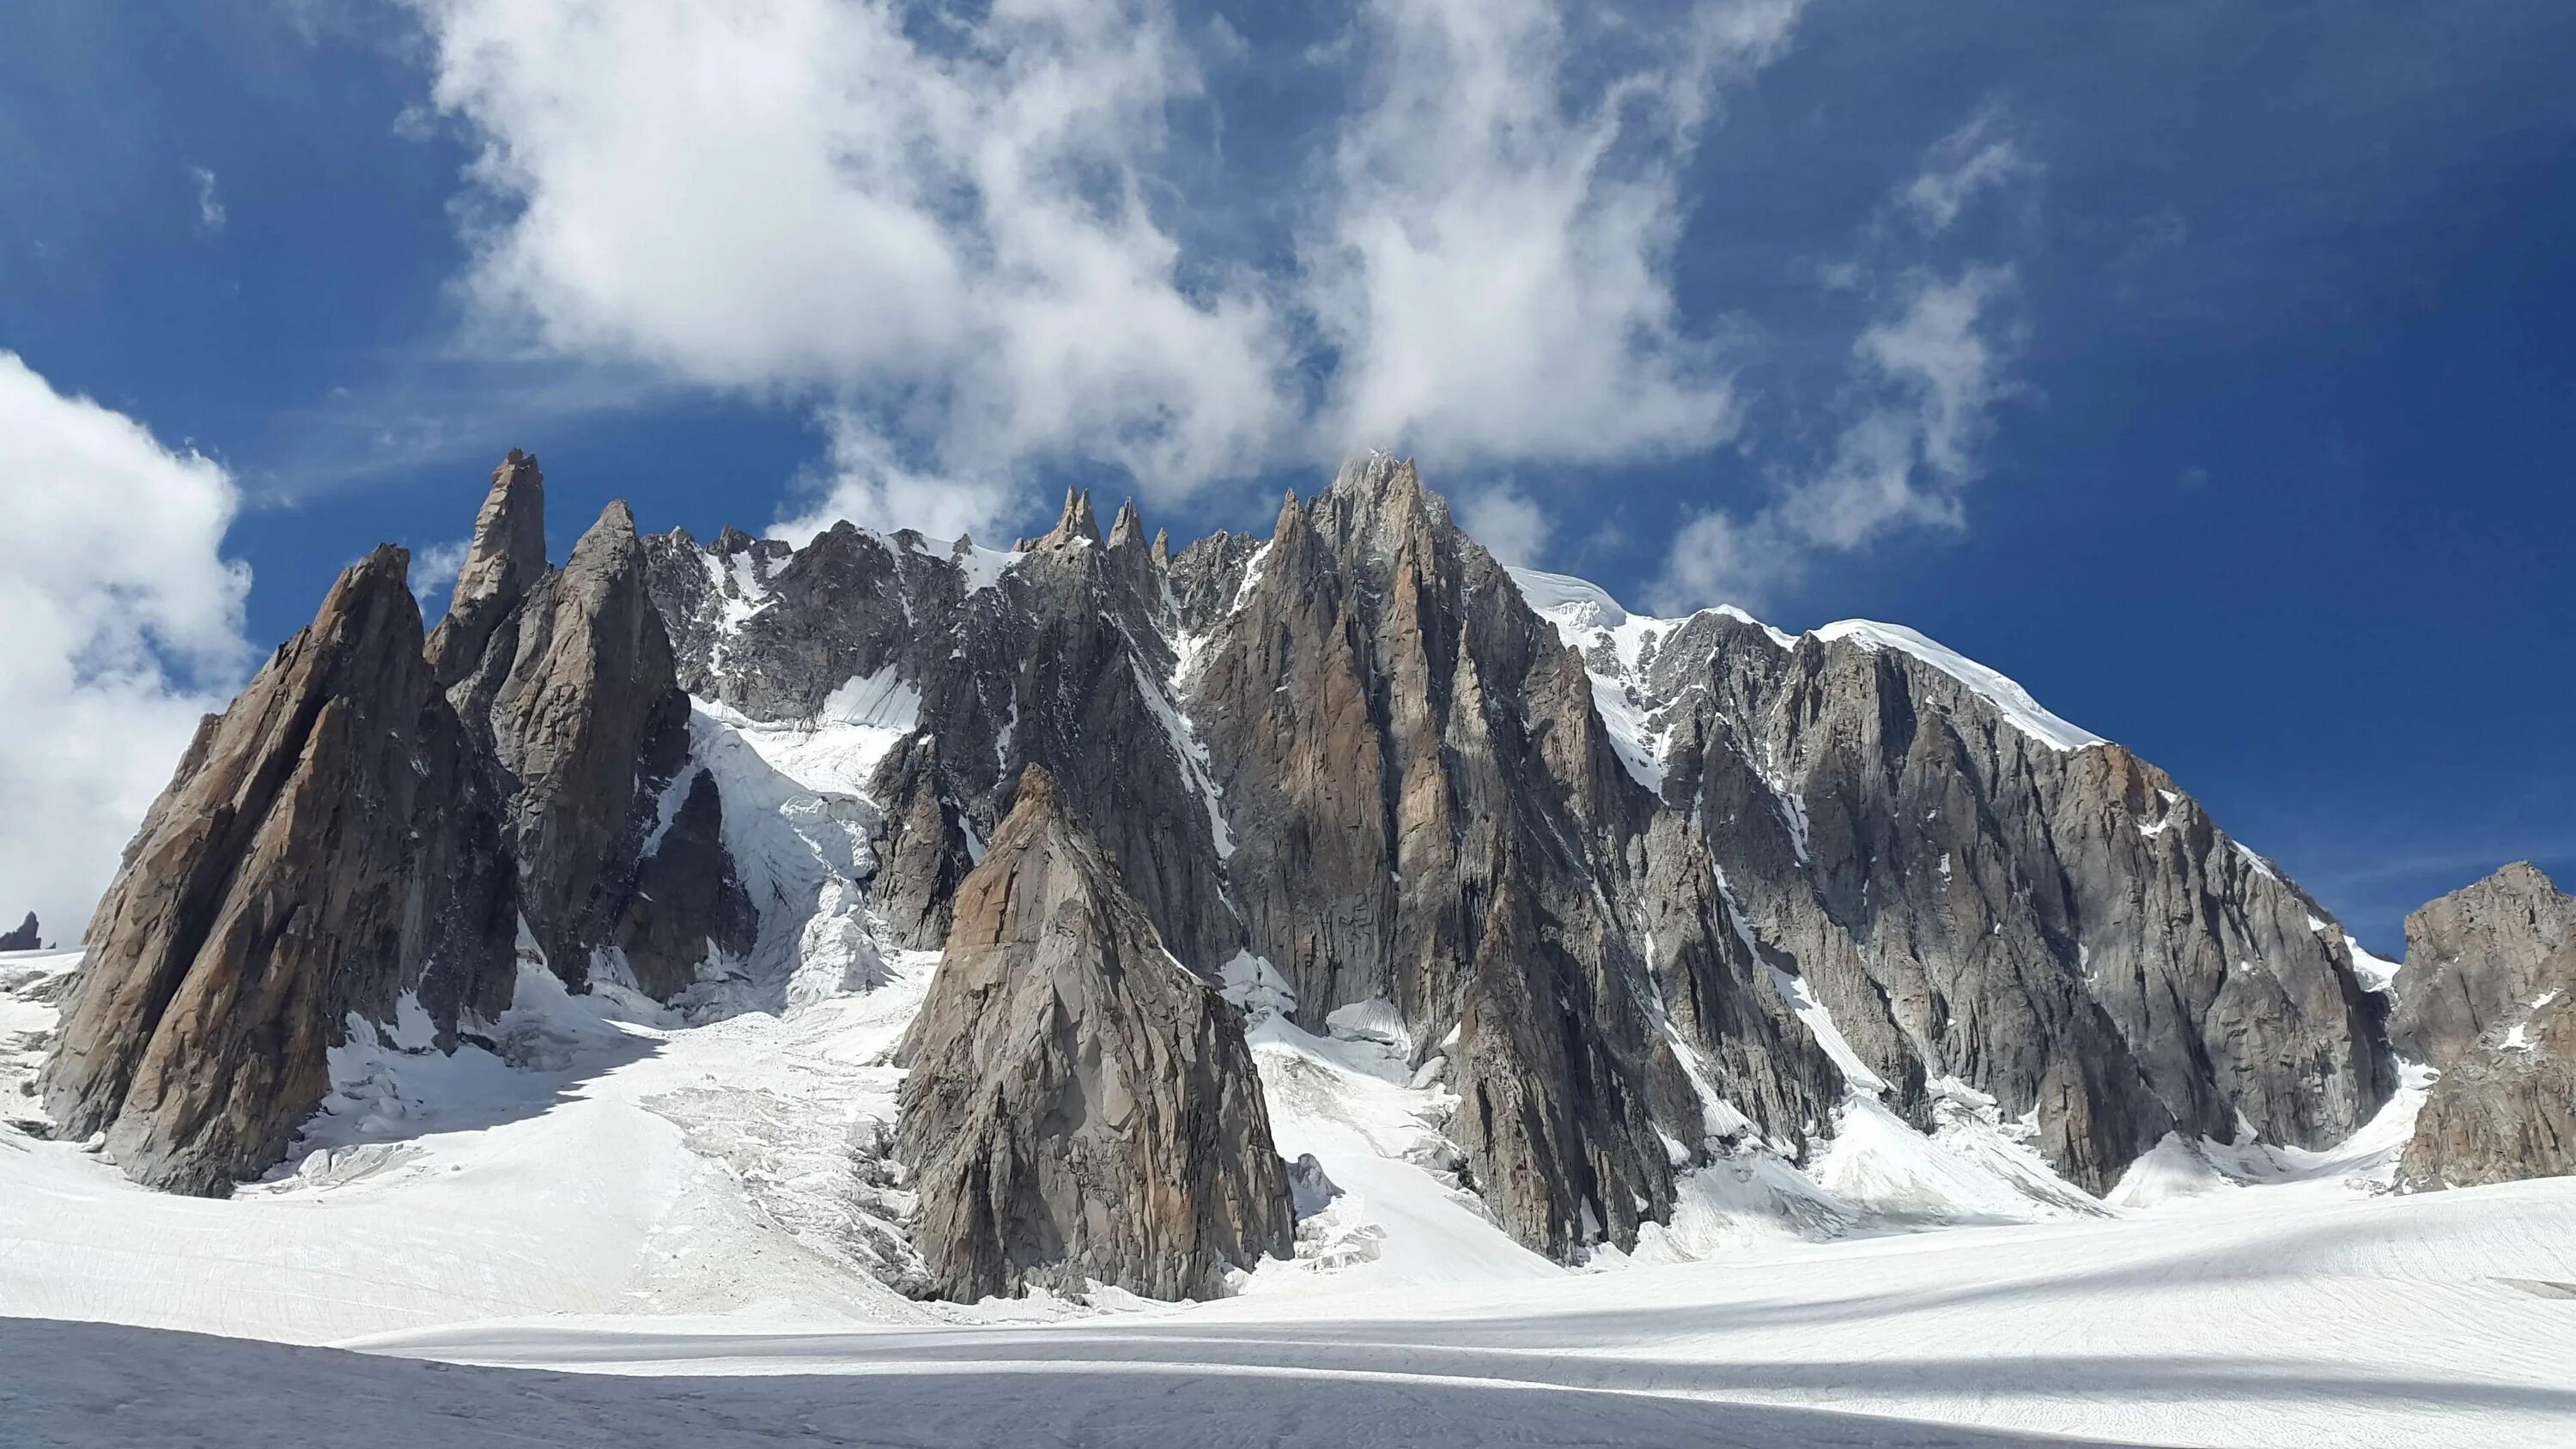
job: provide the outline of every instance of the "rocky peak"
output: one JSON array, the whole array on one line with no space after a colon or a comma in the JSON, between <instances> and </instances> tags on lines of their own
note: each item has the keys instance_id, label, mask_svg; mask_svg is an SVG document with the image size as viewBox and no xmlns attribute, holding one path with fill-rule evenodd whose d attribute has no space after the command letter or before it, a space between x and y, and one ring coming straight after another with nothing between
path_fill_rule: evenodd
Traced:
<instances>
[{"instance_id":1,"label":"rocky peak","mask_svg":"<svg viewBox=\"0 0 2576 1449\"><path fill-rule=\"evenodd\" d=\"M0 952L29 951L40 949L39 923L35 914L30 912L18 927L0 936Z\"/></svg>"},{"instance_id":2,"label":"rocky peak","mask_svg":"<svg viewBox=\"0 0 2576 1449\"><path fill-rule=\"evenodd\" d=\"M1141 519L1133 499L1129 498L1123 501L1113 523L1108 542L1109 547L1115 551L1142 545L1144 541Z\"/></svg>"},{"instance_id":3,"label":"rocky peak","mask_svg":"<svg viewBox=\"0 0 2576 1449\"><path fill-rule=\"evenodd\" d=\"M497 1013L509 1000L512 927L508 871L486 775L425 663L418 610L405 585L408 554L387 544L342 574L311 625L281 647L227 711L204 726L150 814L89 929L90 950L43 1080L48 1110L69 1137L105 1133L105 1147L126 1174L153 1186L220 1196L237 1177L273 1164L328 1089L327 1049L342 1040L349 1020L393 1022L398 995L412 994L445 1045L465 1012Z\"/></svg>"},{"instance_id":4,"label":"rocky peak","mask_svg":"<svg viewBox=\"0 0 2576 1449\"><path fill-rule=\"evenodd\" d=\"M587 979L591 955L611 940L660 788L675 775L686 757L688 702L677 681L673 647L647 589L647 556L626 503L614 500L582 537L564 567L530 592L509 632L516 646L505 659L495 650L455 692L473 725L489 740L509 792L509 832L520 873L522 906L555 971L577 985Z\"/></svg>"},{"instance_id":5,"label":"rocky peak","mask_svg":"<svg viewBox=\"0 0 2576 1449\"><path fill-rule=\"evenodd\" d=\"M1294 1212L1238 1013L1175 960L1052 774L1033 765L1020 774L1011 807L982 860L960 885L943 961L908 1039L897 1154L913 1168L919 1243L937 1292L961 1302L1043 1286L1076 1289L1092 1278L1161 1299L1218 1296L1228 1269L1289 1251Z\"/></svg>"},{"instance_id":6,"label":"rocky peak","mask_svg":"<svg viewBox=\"0 0 2576 1449\"><path fill-rule=\"evenodd\" d=\"M2400 1183L2417 1190L2576 1173L2576 902L2528 862L2518 862L2418 910L2407 921L2408 953L2396 980L2390 1039L2396 1050L2439 1070L2400 1166Z\"/></svg>"},{"instance_id":7,"label":"rocky peak","mask_svg":"<svg viewBox=\"0 0 2576 1449\"><path fill-rule=\"evenodd\" d=\"M2395 984L2396 1007L2389 1023L2390 1042L2401 1056L2445 1069L2521 1006L2563 982L2554 979L2563 948L2576 938L2576 902L2530 862L2517 862L2417 910L2408 917L2406 963Z\"/></svg>"},{"instance_id":8,"label":"rocky peak","mask_svg":"<svg viewBox=\"0 0 2576 1449\"><path fill-rule=\"evenodd\" d=\"M1316 529L1345 549L1355 545L1380 556L1393 553L1407 541L1422 542L1454 534L1446 501L1423 485L1413 461L1380 451L1346 462L1331 485L1310 504Z\"/></svg>"},{"instance_id":9,"label":"rocky peak","mask_svg":"<svg viewBox=\"0 0 2576 1449\"><path fill-rule=\"evenodd\" d=\"M456 578L447 615L428 642L427 657L441 684L452 684L473 668L500 624L547 571L543 478L535 457L513 448L493 475L490 489L480 511L469 553Z\"/></svg>"},{"instance_id":10,"label":"rocky peak","mask_svg":"<svg viewBox=\"0 0 2576 1449\"><path fill-rule=\"evenodd\" d=\"M1049 533L1033 540L1022 539L1015 546L1015 552L1027 552L1083 542L1098 546L1102 539L1089 491L1068 487L1059 519Z\"/></svg>"}]
</instances>

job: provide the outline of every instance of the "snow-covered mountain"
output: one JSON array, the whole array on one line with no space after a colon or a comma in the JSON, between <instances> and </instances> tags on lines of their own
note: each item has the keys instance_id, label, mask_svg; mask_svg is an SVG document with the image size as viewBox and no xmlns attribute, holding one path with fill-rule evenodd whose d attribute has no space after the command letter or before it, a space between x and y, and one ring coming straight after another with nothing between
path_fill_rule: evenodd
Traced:
<instances>
[{"instance_id":1,"label":"snow-covered mountain","mask_svg":"<svg viewBox=\"0 0 2576 1449\"><path fill-rule=\"evenodd\" d=\"M2133 753L2050 714L2016 683L1902 627L1851 620L1793 637L1730 609L1644 619L1584 581L1497 565L1404 461L1373 455L1282 512L1267 540L1219 533L1176 554L1126 506L1105 535L1079 493L1051 532L1005 551L838 526L800 548L744 535L639 537L620 504L549 568L536 460L514 453L497 472L448 616L424 635L393 548L356 565L226 715L208 722L99 912L42 1075L50 1126L149 1184L202 1194L395 1139L451 1079L571 1069L586 1033L529 1016L550 993L680 1040L868 1004L867 1084L826 1093L835 1120L778 1129L841 1143L799 1187L750 1190L830 1263L918 1293L1105 1281L1151 1294L1206 1293L1295 1243L1308 1266L1367 1262L1460 1237L1335 1206L1361 1180L1368 1200L1507 1240L1479 1258L1561 1264L1686 1257L1772 1233L1824 1237L1897 1224L2096 1217L2134 1166L2208 1182L2254 1178L2262 1153L2322 1153L2414 1106L2386 1040L2386 976L2316 904ZM761 1091L711 1070L685 1094L711 1124ZM989 987L930 986L940 949L976 955ZM1090 1122L1112 1127L1077 1171L1055 1170Z\"/></svg>"},{"instance_id":2,"label":"snow-covered mountain","mask_svg":"<svg viewBox=\"0 0 2576 1449\"><path fill-rule=\"evenodd\" d=\"M281 1400L345 1403L338 1440L442 1438L461 1394L521 1403L527 1433L719 1444L900 1422L909 1441L972 1443L1061 1419L1082 1443L1305 1434L1333 1442L2033 1443L2041 1431L2176 1443L2557 1442L2576 1179L2417 1195L2386 1190L2564 1171L2568 899L2521 867L2418 913L2405 966L2376 960L2156 769L1914 631L1855 620L1792 637L1731 610L1644 619L1585 581L1497 566L1403 463L1363 459L1259 538L1219 534L1176 554L1124 508L1105 535L1079 494L1050 533L1003 550L839 527L808 543L639 535L613 506L559 568L543 557L543 476L516 453L496 475L449 615L424 632L394 548L364 559L190 751L77 952L0 953L0 1192L0 1314L134 1326L0 1325L0 1393L46 1443L181 1397L204 1443L268 1443ZM403 1365L163 1333L218 1333L502 1366L444 1382L434 1425ZM682 1393L524 1378L561 1368L796 1376Z\"/></svg>"}]
</instances>

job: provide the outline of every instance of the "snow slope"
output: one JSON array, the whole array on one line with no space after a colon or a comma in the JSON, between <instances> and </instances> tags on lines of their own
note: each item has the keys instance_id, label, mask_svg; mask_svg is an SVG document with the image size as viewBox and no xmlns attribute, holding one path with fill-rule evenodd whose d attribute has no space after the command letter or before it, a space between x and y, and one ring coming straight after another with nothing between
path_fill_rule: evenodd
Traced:
<instances>
[{"instance_id":1,"label":"snow slope","mask_svg":"<svg viewBox=\"0 0 2576 1449\"><path fill-rule=\"evenodd\" d=\"M340 1092L297 1168L220 1203L145 1193L81 1150L0 1126L0 1381L9 1442L736 1444L786 1435L823 1443L1187 1443L2008 1444L2055 1432L2129 1444L2560 1445L2576 1407L2576 1304L2545 1285L2576 1284L2576 1179L2395 1198L2351 1185L2383 1171L2406 1122L2386 1117L2342 1153L2226 1163L2239 1185L2076 1212L2017 1171L2012 1129L1965 1096L1932 1138L1849 1103L1841 1137L1811 1178L1759 1152L1692 1173L1682 1214L1629 1260L1574 1273L1519 1249L1456 1186L1437 1069L1408 1074L1368 1011L1339 1013L1330 1037L1262 1020L1253 1042L1283 1152L1314 1154L1341 1195L1302 1226L1299 1259L1265 1265L1234 1299L1184 1309L1102 1294L1082 1317L1052 1302L951 1309L908 1303L873 1277L887 1247L867 1234L899 1208L866 1180L899 1076L881 1060L917 1004L933 957L893 953L877 986L695 1025L527 978L491 1054L417 1055L384 1043L343 1050ZM41 1029L42 994L71 958L0 958L8 1027ZM500 1366L432 1375L415 1363L187 1337L170 1329L366 1347L371 1354ZM2037 1218L1913 1233L1906 1226Z\"/></svg>"},{"instance_id":2,"label":"snow slope","mask_svg":"<svg viewBox=\"0 0 2576 1449\"><path fill-rule=\"evenodd\" d=\"M1633 615L1596 584L1569 576L1513 567L1509 571L1528 606L1554 626L1563 642L1583 650L1596 679L1596 698L1623 760L1636 773L1641 761L1656 762L1661 754L1642 724L1662 702L1637 699L1633 687L1639 671L1657 646L1687 620ZM2007 724L2061 752L2107 742L2044 709L2019 683L1904 626L1854 619L1831 622L1811 631L1812 638L1873 653L1892 648L1946 674L1993 704ZM1796 637L1761 623L1739 609L1723 606L1713 611L1758 626L1782 649L1795 645ZM1650 788L1661 782L1658 764Z\"/></svg>"}]
</instances>

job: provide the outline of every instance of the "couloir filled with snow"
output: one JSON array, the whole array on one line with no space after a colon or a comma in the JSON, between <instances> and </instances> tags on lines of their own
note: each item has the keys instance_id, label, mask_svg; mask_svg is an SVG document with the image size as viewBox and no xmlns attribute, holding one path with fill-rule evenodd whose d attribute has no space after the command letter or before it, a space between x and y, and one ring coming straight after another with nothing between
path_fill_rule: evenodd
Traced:
<instances>
[{"instance_id":1,"label":"couloir filled with snow","mask_svg":"<svg viewBox=\"0 0 2576 1449\"><path fill-rule=\"evenodd\" d=\"M138 1189L81 1144L47 1140L24 1094L76 954L0 955L0 1104L1 1271L0 1418L33 1442L733 1444L789 1436L823 1443L1171 1443L2030 1444L2056 1434L2115 1444L2561 1445L2576 1415L2576 1179L2408 1196L2385 1191L2424 1091L2418 1079L2350 1143L2321 1154L2168 1139L2102 1200L2071 1187L2029 1145L2035 1130L1962 1081L1936 1082L1932 1133L1902 1121L1795 977L1774 983L1854 1083L1828 1149L1804 1164L1742 1147L1686 1175L1673 1221L1573 1269L1521 1249L1462 1186L1438 1042L1420 1051L1393 1010L1355 1004L1304 1030L1278 972L1248 953L1221 968L1222 990L1244 1009L1279 1151L1321 1166L1299 1176L1297 1254L1243 1275L1222 1302L1164 1306L1117 1293L952 1306L904 1296L906 1194L885 1156L902 1074L891 1062L938 958L881 946L866 909L878 820L864 783L919 707L891 677L852 680L812 723L770 726L703 705L693 723L694 758L725 790L727 843L762 914L757 945L668 1008L619 987L613 961L581 997L529 958L511 1011L451 1056L408 1021L352 1029L332 1059L334 1090L286 1166L219 1202ZM1579 580L1520 573L1523 592L1568 635L1597 633L1629 662L1658 629ZM1914 652L2006 705L2016 724L2065 749L2092 742L2003 679L1906 632L1848 625L1834 638ZM1655 763L1641 719L1611 721L1634 770ZM1733 1107L1706 1093L1711 1141L1728 1138Z\"/></svg>"}]
</instances>

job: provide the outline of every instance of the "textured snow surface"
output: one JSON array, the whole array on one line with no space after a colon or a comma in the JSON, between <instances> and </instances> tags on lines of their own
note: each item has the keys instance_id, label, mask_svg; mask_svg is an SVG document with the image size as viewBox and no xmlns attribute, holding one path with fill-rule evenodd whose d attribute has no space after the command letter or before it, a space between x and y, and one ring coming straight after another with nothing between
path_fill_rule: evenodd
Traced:
<instances>
[{"instance_id":1,"label":"textured snow surface","mask_svg":"<svg viewBox=\"0 0 2576 1449\"><path fill-rule=\"evenodd\" d=\"M916 1010L936 958L888 951L875 986L699 1023L611 992L577 999L532 969L487 1051L421 1052L402 1024L335 1053L335 1092L295 1164L223 1203L146 1193L80 1148L0 1125L0 1402L6 1443L265 1445L1201 1444L2026 1445L2054 1433L2119 1444L2558 1446L2575 1407L2576 1314L2531 1284L2576 1283L2576 1179L2408 1196L2378 1195L2424 1083L2338 1152L2309 1154L2170 1142L2133 1172L2116 1210L2071 1194L1979 1093L1941 1083L1929 1138L1856 1093L1811 1174L1755 1148L1686 1174L1674 1224L1574 1272L1520 1249L1459 1185L1441 1057L1412 1070L1375 1010L1344 1010L1320 1037L1281 1018L1267 962L1232 962L1282 1153L1314 1155L1339 1195L1301 1222L1296 1259L1263 1264L1228 1301L1177 1308L1096 1292L1089 1303L911 1304L877 1281L896 1198L868 1189L901 1076L884 1058ZM15 1097L70 955L0 957L0 1089ZM363 1343L366 1357L283 1345Z\"/></svg>"},{"instance_id":2,"label":"textured snow surface","mask_svg":"<svg viewBox=\"0 0 2576 1449\"><path fill-rule=\"evenodd\" d=\"M1864 620L1843 620L1815 629L1815 636L1830 643L1845 643L1870 652L1894 648L1961 682L1996 706L2008 724L2061 752L2107 743L2103 738L2082 729L2047 711L2017 682L1992 669L1966 658L1908 627Z\"/></svg>"},{"instance_id":3,"label":"textured snow surface","mask_svg":"<svg viewBox=\"0 0 2576 1449\"><path fill-rule=\"evenodd\" d=\"M1604 589L1581 578L1513 567L1509 572L1528 606L1555 628L1562 642L1582 650L1595 680L1596 702L1624 765L1649 789L1660 789L1664 771L1660 738L1648 729L1646 720L1667 701L1647 699L1637 693L1639 671L1659 644L1687 620L1632 615ZM2075 750L2107 742L2046 710L2017 682L1906 627L1864 620L1842 620L1814 629L1812 637L1873 653L1888 649L1904 653L1955 679L1991 703L2009 725L2059 751ZM1791 648L1798 640L1731 606L1711 611L1761 628L1778 647Z\"/></svg>"}]
</instances>

